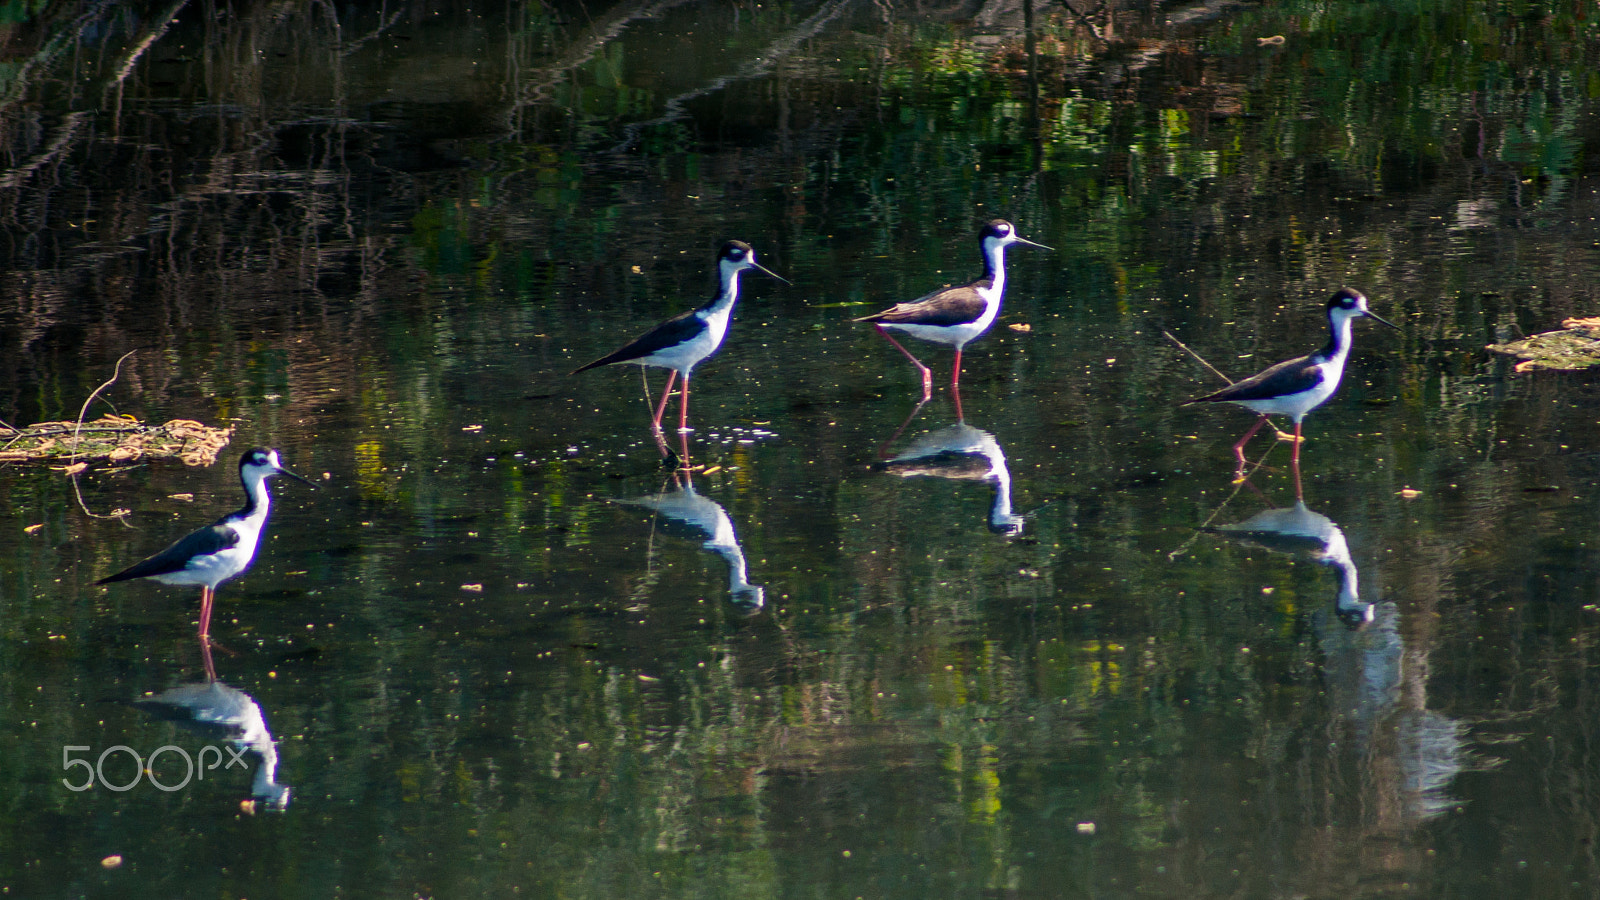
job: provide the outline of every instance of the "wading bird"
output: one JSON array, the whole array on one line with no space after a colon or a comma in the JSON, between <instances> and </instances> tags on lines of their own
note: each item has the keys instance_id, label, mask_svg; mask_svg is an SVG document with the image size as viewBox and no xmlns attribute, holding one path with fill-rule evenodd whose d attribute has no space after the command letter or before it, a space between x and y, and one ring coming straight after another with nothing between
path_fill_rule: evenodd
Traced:
<instances>
[{"instance_id":1,"label":"wading bird","mask_svg":"<svg viewBox=\"0 0 1600 900\"><path fill-rule=\"evenodd\" d=\"M247 498L243 508L220 519L215 524L195 530L162 551L130 567L96 582L101 585L133 579L149 579L167 585L199 585L202 589L199 634L203 642L209 640L209 625L215 592L220 584L244 572L252 562L269 514L270 496L265 484L267 478L280 474L314 487L312 483L283 467L277 449L255 448L245 453L240 462L239 474Z\"/></svg>"},{"instance_id":2,"label":"wading bird","mask_svg":"<svg viewBox=\"0 0 1600 900\"><path fill-rule=\"evenodd\" d=\"M755 251L743 241L730 241L723 246L718 257L719 292L707 304L667 320L610 354L573 370L573 374L609 364L626 363L667 368L669 372L666 387L655 410L652 425L658 431L676 377L682 375L679 431L687 430L690 373L693 367L714 353L723 341L738 293L738 274L747 269L755 269L787 283L784 279L757 263Z\"/></svg>"},{"instance_id":3,"label":"wading bird","mask_svg":"<svg viewBox=\"0 0 1600 900\"><path fill-rule=\"evenodd\" d=\"M931 371L888 332L892 329L922 340L949 345L955 350L951 384L958 389L963 347L987 331L1000 311L1005 284L1004 251L1009 244L1020 244L1049 250L1053 248L1021 238L1011 223L997 219L986 224L979 230L979 242L985 265L984 276L967 284L942 288L923 297L853 321L870 323L917 367L921 375L924 402L931 396Z\"/></svg>"},{"instance_id":4,"label":"wading bird","mask_svg":"<svg viewBox=\"0 0 1600 900\"><path fill-rule=\"evenodd\" d=\"M1392 329L1399 328L1370 311L1367 298L1357 291L1346 288L1335 293L1326 306L1330 336L1327 344L1315 353L1282 362L1214 393L1188 401L1182 405L1210 402L1232 402L1260 414L1260 418L1232 448L1241 471L1245 467L1244 446L1274 414L1290 416L1294 426L1293 466L1298 471L1302 421L1306 414L1331 398L1339 385L1352 342L1352 320L1368 317Z\"/></svg>"}]
</instances>

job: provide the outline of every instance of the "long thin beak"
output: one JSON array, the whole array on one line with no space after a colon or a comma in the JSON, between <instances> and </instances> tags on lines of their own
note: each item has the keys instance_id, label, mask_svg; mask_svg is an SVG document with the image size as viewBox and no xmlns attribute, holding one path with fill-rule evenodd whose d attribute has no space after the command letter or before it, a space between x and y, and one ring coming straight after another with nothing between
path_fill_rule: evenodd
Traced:
<instances>
[{"instance_id":1,"label":"long thin beak","mask_svg":"<svg viewBox=\"0 0 1600 900\"><path fill-rule=\"evenodd\" d=\"M1365 312L1365 316L1374 320L1381 324L1386 326L1394 330L1401 330L1400 327L1384 319L1369 310Z\"/></svg>"},{"instance_id":2,"label":"long thin beak","mask_svg":"<svg viewBox=\"0 0 1600 900\"><path fill-rule=\"evenodd\" d=\"M281 467L275 470L276 474L283 475L316 489L318 485L311 481L293 472Z\"/></svg>"},{"instance_id":3,"label":"long thin beak","mask_svg":"<svg viewBox=\"0 0 1600 900\"><path fill-rule=\"evenodd\" d=\"M781 276L759 264L752 262L752 267L784 283L793 286L791 282Z\"/></svg>"},{"instance_id":4,"label":"long thin beak","mask_svg":"<svg viewBox=\"0 0 1600 900\"><path fill-rule=\"evenodd\" d=\"M1015 243L1018 243L1042 249L1054 251L1054 248L1013 235Z\"/></svg>"}]
</instances>

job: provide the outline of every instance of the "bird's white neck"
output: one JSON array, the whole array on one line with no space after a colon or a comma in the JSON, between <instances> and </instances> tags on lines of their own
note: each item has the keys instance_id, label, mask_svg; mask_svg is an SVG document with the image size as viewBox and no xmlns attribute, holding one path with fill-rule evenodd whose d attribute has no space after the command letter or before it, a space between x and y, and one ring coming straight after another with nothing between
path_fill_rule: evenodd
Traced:
<instances>
[{"instance_id":1,"label":"bird's white neck","mask_svg":"<svg viewBox=\"0 0 1600 900\"><path fill-rule=\"evenodd\" d=\"M1331 526L1331 533L1324 535L1325 544L1318 561L1334 569L1338 584L1336 607L1341 613L1361 609L1364 605L1359 596L1359 574L1353 560L1343 531L1336 526Z\"/></svg>"},{"instance_id":2,"label":"bird's white neck","mask_svg":"<svg viewBox=\"0 0 1600 900\"><path fill-rule=\"evenodd\" d=\"M991 296L997 299L1002 293L1005 281L1004 258L1005 243L992 239L985 239L982 245L982 250L985 262L985 274L992 282Z\"/></svg>"},{"instance_id":3,"label":"bird's white neck","mask_svg":"<svg viewBox=\"0 0 1600 900\"><path fill-rule=\"evenodd\" d=\"M737 300L739 285L738 280L739 273L742 269L724 260L719 266L719 293L702 310L703 317L726 317Z\"/></svg>"},{"instance_id":4,"label":"bird's white neck","mask_svg":"<svg viewBox=\"0 0 1600 900\"><path fill-rule=\"evenodd\" d=\"M731 520L719 505L717 511L717 519L711 538L703 544L704 549L714 552L724 560L729 567L729 588L736 596L749 591L753 586L747 581L747 563L733 528Z\"/></svg>"},{"instance_id":5,"label":"bird's white neck","mask_svg":"<svg viewBox=\"0 0 1600 900\"><path fill-rule=\"evenodd\" d=\"M270 509L270 494L266 485L267 475L247 472L240 477L247 497L246 505L236 514L238 518L258 522L265 519Z\"/></svg>"},{"instance_id":6,"label":"bird's white neck","mask_svg":"<svg viewBox=\"0 0 1600 900\"><path fill-rule=\"evenodd\" d=\"M995 492L991 508L989 525L992 531L1010 534L1019 532L1023 523L1023 518L1013 514L1011 492L1011 478L1005 457L996 444L994 452L987 454L993 467L990 476L995 481Z\"/></svg>"},{"instance_id":7,"label":"bird's white neck","mask_svg":"<svg viewBox=\"0 0 1600 900\"><path fill-rule=\"evenodd\" d=\"M1318 353L1325 364L1330 364L1341 371L1351 349L1352 335L1352 323L1355 316L1334 312L1329 315L1330 338L1327 345Z\"/></svg>"}]
</instances>

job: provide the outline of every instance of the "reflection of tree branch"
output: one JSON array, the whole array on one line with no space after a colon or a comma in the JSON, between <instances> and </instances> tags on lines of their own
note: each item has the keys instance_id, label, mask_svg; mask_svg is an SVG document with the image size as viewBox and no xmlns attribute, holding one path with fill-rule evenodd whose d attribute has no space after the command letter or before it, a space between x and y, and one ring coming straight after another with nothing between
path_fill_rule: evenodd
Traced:
<instances>
[{"instance_id":1,"label":"reflection of tree branch","mask_svg":"<svg viewBox=\"0 0 1600 900\"><path fill-rule=\"evenodd\" d=\"M338 51L338 57L346 58L355 52L366 43L378 37L390 28L398 20L405 8L404 5L382 20L380 24L367 34L355 40L341 46Z\"/></svg>"},{"instance_id":2,"label":"reflection of tree branch","mask_svg":"<svg viewBox=\"0 0 1600 900\"><path fill-rule=\"evenodd\" d=\"M64 154L86 118L89 114L82 111L69 113L64 117L55 137L45 149L23 165L10 169L0 176L0 188L9 188L18 186L28 179L36 171Z\"/></svg>"},{"instance_id":3,"label":"reflection of tree branch","mask_svg":"<svg viewBox=\"0 0 1600 900\"><path fill-rule=\"evenodd\" d=\"M47 44L24 62L13 78L9 79L6 95L0 99L0 110L23 100L35 70L48 68L68 46L82 46L84 33L94 26L102 23L103 16L115 7L109 0L103 0L88 9L74 21L71 27L60 29Z\"/></svg>"},{"instance_id":4,"label":"reflection of tree branch","mask_svg":"<svg viewBox=\"0 0 1600 900\"><path fill-rule=\"evenodd\" d=\"M618 6L599 21L591 25L553 64L533 70L530 74L532 82L521 87L517 98L506 112L506 131L515 132L514 118L522 108L547 100L549 91L566 76L568 72L586 63L604 46L635 20L653 18L665 11L688 0L635 0L635 2Z\"/></svg>"},{"instance_id":5,"label":"reflection of tree branch","mask_svg":"<svg viewBox=\"0 0 1600 900\"><path fill-rule=\"evenodd\" d=\"M685 115L684 105L695 98L718 91L732 82L751 79L769 71L777 61L793 53L801 42L815 35L830 21L840 15L853 0L832 0L790 32L769 46L765 52L748 62L732 75L721 76L704 86L673 97L665 103L665 113L661 116L644 122L632 123L625 128L625 139L610 152L622 152L636 143L640 134L644 129L677 120Z\"/></svg>"},{"instance_id":6,"label":"reflection of tree branch","mask_svg":"<svg viewBox=\"0 0 1600 900\"><path fill-rule=\"evenodd\" d=\"M174 0L171 6L152 20L157 24L150 28L129 50L107 90L121 86L146 50L162 37L167 31L176 15L187 4L189 0Z\"/></svg>"},{"instance_id":7,"label":"reflection of tree branch","mask_svg":"<svg viewBox=\"0 0 1600 900\"><path fill-rule=\"evenodd\" d=\"M1102 1L1092 10L1087 13L1081 13L1067 0L1060 0L1062 6L1077 20L1079 24L1091 30L1096 37L1100 37L1101 29L1090 17L1099 15L1105 8L1106 4Z\"/></svg>"}]
</instances>

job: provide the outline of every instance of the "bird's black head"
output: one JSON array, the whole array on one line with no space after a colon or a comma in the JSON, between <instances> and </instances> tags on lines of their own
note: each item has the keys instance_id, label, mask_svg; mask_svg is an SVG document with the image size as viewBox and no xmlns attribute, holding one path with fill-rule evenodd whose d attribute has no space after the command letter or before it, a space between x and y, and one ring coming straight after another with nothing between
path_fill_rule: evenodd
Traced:
<instances>
[{"instance_id":1,"label":"bird's black head","mask_svg":"<svg viewBox=\"0 0 1600 900\"><path fill-rule=\"evenodd\" d=\"M1340 309L1348 311L1363 310L1367 309L1367 298L1359 292L1348 288L1341 288L1331 297L1327 304L1330 312L1336 309Z\"/></svg>"},{"instance_id":2,"label":"bird's black head","mask_svg":"<svg viewBox=\"0 0 1600 900\"><path fill-rule=\"evenodd\" d=\"M985 224L980 230L980 239L992 238L1007 241L1013 238L1015 234L1015 227L1007 221L1002 219L995 219Z\"/></svg>"},{"instance_id":3,"label":"bird's black head","mask_svg":"<svg viewBox=\"0 0 1600 900\"><path fill-rule=\"evenodd\" d=\"M258 447L248 450L241 459L240 468L241 479L247 483L277 475L282 475L305 484L315 487L313 483L289 470L283 466L279 452L271 448Z\"/></svg>"},{"instance_id":4,"label":"bird's black head","mask_svg":"<svg viewBox=\"0 0 1600 900\"><path fill-rule=\"evenodd\" d=\"M1356 601L1347 605L1339 606L1336 610L1336 614L1345 627L1353 631L1362 629L1375 620L1378 604Z\"/></svg>"},{"instance_id":5,"label":"bird's black head","mask_svg":"<svg viewBox=\"0 0 1600 900\"><path fill-rule=\"evenodd\" d=\"M257 447L246 451L241 459L240 466L241 470L248 468L255 468L273 470L281 468L281 462L277 451L271 448Z\"/></svg>"},{"instance_id":6,"label":"bird's black head","mask_svg":"<svg viewBox=\"0 0 1600 900\"><path fill-rule=\"evenodd\" d=\"M724 244L719 255L719 265L725 279L746 269L753 269L768 275L788 284L787 280L756 262L756 253L750 245L742 241L732 240Z\"/></svg>"},{"instance_id":7,"label":"bird's black head","mask_svg":"<svg viewBox=\"0 0 1600 900\"><path fill-rule=\"evenodd\" d=\"M1369 318L1393 330L1400 330L1397 326L1374 313L1369 308L1367 298L1358 291L1347 288L1341 288L1328 300L1327 309L1330 322L1337 318L1350 319L1365 317Z\"/></svg>"}]
</instances>

